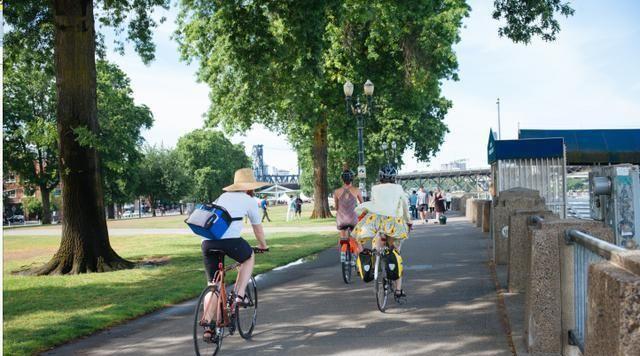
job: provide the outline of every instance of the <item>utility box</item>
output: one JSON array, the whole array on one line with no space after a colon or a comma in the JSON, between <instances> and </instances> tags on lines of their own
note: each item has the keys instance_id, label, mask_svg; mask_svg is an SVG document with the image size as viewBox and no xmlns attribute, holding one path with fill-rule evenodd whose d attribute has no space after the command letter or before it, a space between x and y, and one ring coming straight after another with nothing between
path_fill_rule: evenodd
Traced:
<instances>
[{"instance_id":1,"label":"utility box","mask_svg":"<svg viewBox=\"0 0 640 356\"><path fill-rule=\"evenodd\" d=\"M590 206L591 218L602 221L615 230L616 244L627 249L637 249L640 245L640 171L638 166L629 164L608 166L599 166L593 167L589 175Z\"/></svg>"}]
</instances>

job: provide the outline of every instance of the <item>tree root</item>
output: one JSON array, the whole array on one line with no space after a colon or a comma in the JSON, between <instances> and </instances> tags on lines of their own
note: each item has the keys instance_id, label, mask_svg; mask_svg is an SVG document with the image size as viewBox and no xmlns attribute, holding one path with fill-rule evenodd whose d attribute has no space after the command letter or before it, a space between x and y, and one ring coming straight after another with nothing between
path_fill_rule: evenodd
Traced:
<instances>
[{"instance_id":1,"label":"tree root","mask_svg":"<svg viewBox=\"0 0 640 356\"><path fill-rule=\"evenodd\" d=\"M73 258L76 256L61 256L57 254L44 266L34 268L26 272L26 274L39 276L46 275L58 275L107 272L134 268L135 264L120 257L113 252L107 259L103 256L87 260L80 258Z\"/></svg>"}]
</instances>

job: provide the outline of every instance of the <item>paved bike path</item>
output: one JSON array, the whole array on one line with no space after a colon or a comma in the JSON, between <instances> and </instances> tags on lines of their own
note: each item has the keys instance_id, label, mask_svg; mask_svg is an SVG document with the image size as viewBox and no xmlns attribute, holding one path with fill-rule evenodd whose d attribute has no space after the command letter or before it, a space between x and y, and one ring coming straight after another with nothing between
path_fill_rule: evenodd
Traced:
<instances>
[{"instance_id":1,"label":"paved bike path","mask_svg":"<svg viewBox=\"0 0 640 356\"><path fill-rule=\"evenodd\" d=\"M358 280L350 286L342 283L336 250L325 251L314 261L271 273L258 281L260 306L257 326L252 340L246 341L235 335L224 339L221 355L420 355L511 355L505 333L501 325L494 285L487 263L488 241L477 228L459 218L452 218L447 225L417 225L410 239L403 244L402 252L406 268L405 290L409 296L406 304L398 305L393 302L385 314L377 310L372 283L366 284ZM193 302L188 302L50 351L45 355L189 355L193 353L191 330Z\"/></svg>"}]
</instances>

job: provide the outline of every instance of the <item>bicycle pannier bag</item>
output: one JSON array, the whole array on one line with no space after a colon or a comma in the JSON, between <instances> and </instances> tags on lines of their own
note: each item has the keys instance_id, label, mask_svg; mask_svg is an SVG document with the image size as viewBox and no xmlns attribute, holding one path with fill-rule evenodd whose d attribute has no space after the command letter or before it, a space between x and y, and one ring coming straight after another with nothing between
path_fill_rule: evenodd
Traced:
<instances>
[{"instance_id":1,"label":"bicycle pannier bag","mask_svg":"<svg viewBox=\"0 0 640 356\"><path fill-rule=\"evenodd\" d=\"M402 277L403 269L402 258L397 250L393 249L388 251L385 257L386 264L385 265L387 277L391 280L397 280Z\"/></svg>"},{"instance_id":2,"label":"bicycle pannier bag","mask_svg":"<svg viewBox=\"0 0 640 356\"><path fill-rule=\"evenodd\" d=\"M364 282L369 282L373 280L374 276L374 271L372 254L370 249L364 249L359 255L356 264L360 275Z\"/></svg>"},{"instance_id":3,"label":"bicycle pannier bag","mask_svg":"<svg viewBox=\"0 0 640 356\"><path fill-rule=\"evenodd\" d=\"M225 208L214 204L199 204L185 221L185 222L195 234L210 240L217 240L221 238L228 229L232 222L242 220L242 217L232 218L231 216Z\"/></svg>"}]
</instances>

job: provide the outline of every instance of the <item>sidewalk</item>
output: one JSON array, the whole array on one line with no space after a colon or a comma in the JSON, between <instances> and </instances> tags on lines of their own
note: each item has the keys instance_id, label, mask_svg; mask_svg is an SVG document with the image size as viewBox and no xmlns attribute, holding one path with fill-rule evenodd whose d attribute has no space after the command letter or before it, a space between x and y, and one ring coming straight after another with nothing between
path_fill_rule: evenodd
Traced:
<instances>
[{"instance_id":1,"label":"sidewalk","mask_svg":"<svg viewBox=\"0 0 640 356\"><path fill-rule=\"evenodd\" d=\"M257 327L252 340L246 342L236 335L224 339L222 355L390 355L511 355L508 340L501 324L494 283L487 263L489 242L478 229L460 218L451 218L447 225L416 225L412 237L403 244L402 254L405 261L405 289L408 295L407 303L403 305L392 304L385 314L377 310L372 283L365 284L359 280L347 286L341 280L337 251L333 249L321 253L316 260L261 276L258 281L260 304ZM53 350L45 355L184 355L193 354L191 331L193 302L188 302Z\"/></svg>"}]
</instances>

